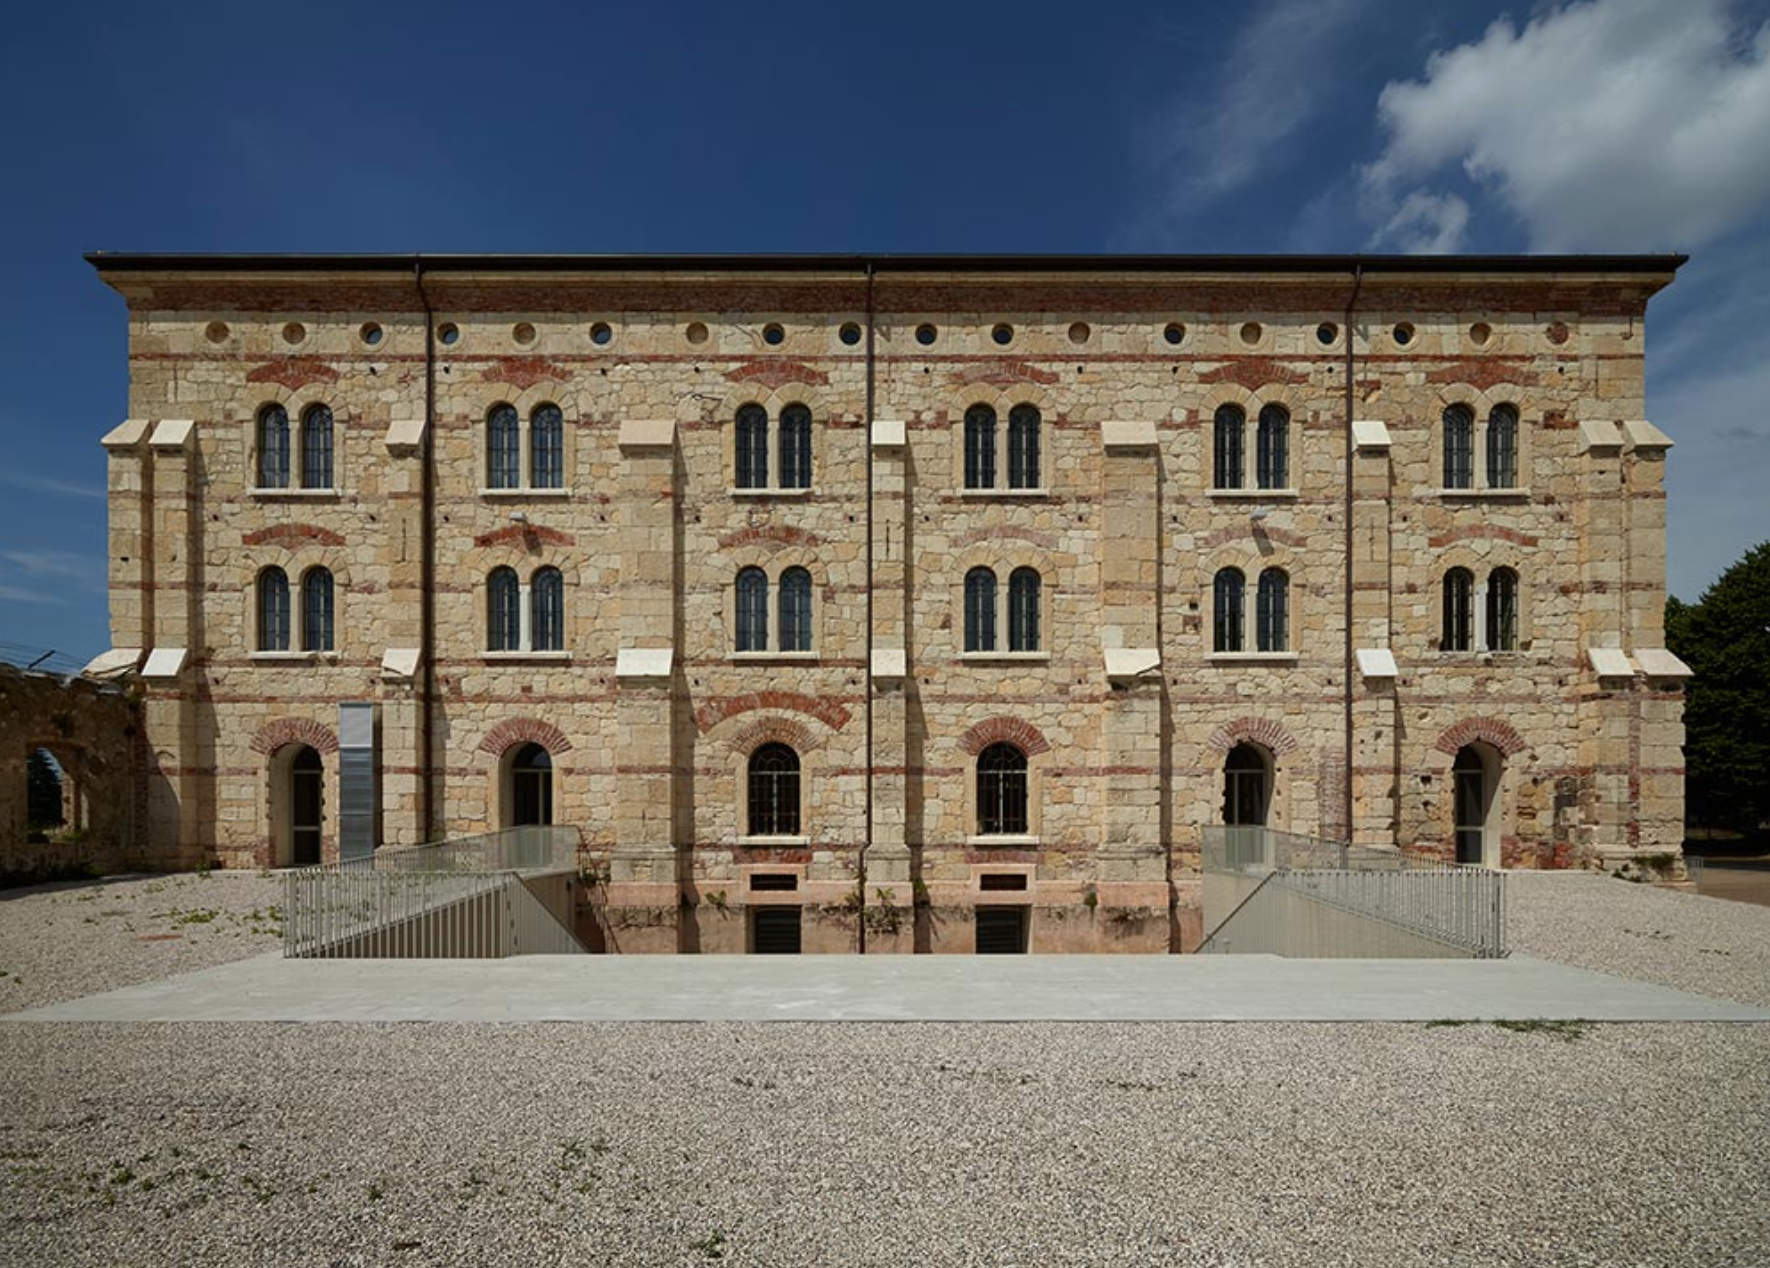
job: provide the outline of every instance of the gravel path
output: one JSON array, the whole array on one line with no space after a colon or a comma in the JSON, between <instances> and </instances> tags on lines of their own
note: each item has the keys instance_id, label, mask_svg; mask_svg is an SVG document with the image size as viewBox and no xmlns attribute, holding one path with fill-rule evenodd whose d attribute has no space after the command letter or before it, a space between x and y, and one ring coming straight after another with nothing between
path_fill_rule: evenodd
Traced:
<instances>
[{"instance_id":1,"label":"gravel path","mask_svg":"<svg viewBox=\"0 0 1770 1268\"><path fill-rule=\"evenodd\" d=\"M1508 931L1511 951L1748 1004L1770 1007L1770 908L1630 883L1594 873L1554 872L1512 872L1507 875Z\"/></svg>"},{"instance_id":2,"label":"gravel path","mask_svg":"<svg viewBox=\"0 0 1770 1268\"><path fill-rule=\"evenodd\" d=\"M278 949L281 930L282 883L279 878L247 871L155 876L132 876L0 890L0 1014L160 979Z\"/></svg>"}]
</instances>

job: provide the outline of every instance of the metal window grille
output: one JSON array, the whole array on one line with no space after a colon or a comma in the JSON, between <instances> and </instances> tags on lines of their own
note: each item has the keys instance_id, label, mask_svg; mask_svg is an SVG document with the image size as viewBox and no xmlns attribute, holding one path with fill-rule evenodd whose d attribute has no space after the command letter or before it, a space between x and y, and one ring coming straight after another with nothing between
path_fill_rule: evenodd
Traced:
<instances>
[{"instance_id":1,"label":"metal window grille","mask_svg":"<svg viewBox=\"0 0 1770 1268\"><path fill-rule=\"evenodd\" d=\"M977 778L978 831L982 835L1025 834L1028 830L1028 785L1026 756L1021 750L1007 743L996 743L985 749L978 759Z\"/></svg>"},{"instance_id":2,"label":"metal window grille","mask_svg":"<svg viewBox=\"0 0 1770 1268\"><path fill-rule=\"evenodd\" d=\"M1443 601L1443 625L1441 639L1441 651L1470 651L1473 644L1472 604L1473 577L1466 569L1456 568L1446 573L1444 580Z\"/></svg>"},{"instance_id":3,"label":"metal window grille","mask_svg":"<svg viewBox=\"0 0 1770 1268\"><path fill-rule=\"evenodd\" d=\"M1010 651L1032 652L1040 649L1040 620L1041 578L1036 570L1024 567L1015 570L1010 577L1009 610L1010 632Z\"/></svg>"},{"instance_id":4,"label":"metal window grille","mask_svg":"<svg viewBox=\"0 0 1770 1268\"><path fill-rule=\"evenodd\" d=\"M784 744L768 743L751 753L748 771L748 818L749 836L796 836L800 830L800 762L794 750Z\"/></svg>"},{"instance_id":5,"label":"metal window grille","mask_svg":"<svg viewBox=\"0 0 1770 1268\"><path fill-rule=\"evenodd\" d=\"M780 484L781 488L806 489L811 488L811 411L803 405L793 404L782 410L780 417Z\"/></svg>"},{"instance_id":6,"label":"metal window grille","mask_svg":"<svg viewBox=\"0 0 1770 1268\"><path fill-rule=\"evenodd\" d=\"M1517 410L1511 405L1501 404L1492 409L1489 416L1486 447L1487 483L1490 488L1512 488L1517 486L1517 451L1519 418Z\"/></svg>"},{"instance_id":7,"label":"metal window grille","mask_svg":"<svg viewBox=\"0 0 1770 1268\"><path fill-rule=\"evenodd\" d=\"M756 907L752 913L754 954L800 954L802 946L802 922L801 907L783 906Z\"/></svg>"},{"instance_id":8,"label":"metal window grille","mask_svg":"<svg viewBox=\"0 0 1770 1268\"><path fill-rule=\"evenodd\" d=\"M488 579L488 649L492 651L520 651L520 589L517 575L513 569L501 567L493 570Z\"/></svg>"},{"instance_id":9,"label":"metal window grille","mask_svg":"<svg viewBox=\"0 0 1770 1268\"><path fill-rule=\"evenodd\" d=\"M980 906L975 909L975 946L977 954L1025 954L1027 950L1027 909L1021 906Z\"/></svg>"},{"instance_id":10,"label":"metal window grille","mask_svg":"<svg viewBox=\"0 0 1770 1268\"><path fill-rule=\"evenodd\" d=\"M1217 652L1238 652L1244 649L1244 618L1245 578L1238 569L1228 568L1218 572L1214 580L1213 610L1213 650Z\"/></svg>"},{"instance_id":11,"label":"metal window grille","mask_svg":"<svg viewBox=\"0 0 1770 1268\"><path fill-rule=\"evenodd\" d=\"M302 487L312 489L330 489L333 485L333 414L325 405L313 405L302 415Z\"/></svg>"},{"instance_id":12,"label":"metal window grille","mask_svg":"<svg viewBox=\"0 0 1770 1268\"><path fill-rule=\"evenodd\" d=\"M302 582L302 609L303 651L331 651L334 646L333 579L331 573L322 566L307 570Z\"/></svg>"},{"instance_id":13,"label":"metal window grille","mask_svg":"<svg viewBox=\"0 0 1770 1268\"><path fill-rule=\"evenodd\" d=\"M265 651L288 651L290 644L290 597L287 577L282 569L273 567L264 570L259 576L258 589L258 649Z\"/></svg>"},{"instance_id":14,"label":"metal window grille","mask_svg":"<svg viewBox=\"0 0 1770 1268\"><path fill-rule=\"evenodd\" d=\"M1257 426L1257 485L1263 489L1282 489L1288 487L1288 450L1289 414L1282 406L1268 405L1260 411Z\"/></svg>"},{"instance_id":15,"label":"metal window grille","mask_svg":"<svg viewBox=\"0 0 1770 1268\"><path fill-rule=\"evenodd\" d=\"M778 601L779 613L780 651L809 651L812 645L811 634L811 609L812 583L809 571L795 566L784 571L780 577Z\"/></svg>"},{"instance_id":16,"label":"metal window grille","mask_svg":"<svg viewBox=\"0 0 1770 1268\"><path fill-rule=\"evenodd\" d=\"M487 426L487 475L488 487L498 489L516 488L520 486L520 420L515 408L507 404L499 404L489 412Z\"/></svg>"},{"instance_id":17,"label":"metal window grille","mask_svg":"<svg viewBox=\"0 0 1770 1268\"><path fill-rule=\"evenodd\" d=\"M740 571L736 580L736 651L767 651L767 577L760 568L749 567Z\"/></svg>"},{"instance_id":18,"label":"metal window grille","mask_svg":"<svg viewBox=\"0 0 1770 1268\"><path fill-rule=\"evenodd\" d=\"M563 487L563 414L558 406L548 403L537 406L531 414L530 425L531 487L553 489Z\"/></svg>"},{"instance_id":19,"label":"metal window grille","mask_svg":"<svg viewBox=\"0 0 1770 1268\"><path fill-rule=\"evenodd\" d=\"M988 567L977 567L968 572L965 583L965 650L969 652L994 651L996 646L995 612L997 585L995 574Z\"/></svg>"},{"instance_id":20,"label":"metal window grille","mask_svg":"<svg viewBox=\"0 0 1770 1268\"><path fill-rule=\"evenodd\" d=\"M1517 651L1518 633L1518 576L1509 568L1499 568L1490 574L1486 603L1486 631L1488 649L1494 651Z\"/></svg>"},{"instance_id":21,"label":"metal window grille","mask_svg":"<svg viewBox=\"0 0 1770 1268\"><path fill-rule=\"evenodd\" d=\"M538 651L559 651L564 649L563 626L563 611L564 595L562 574L557 568L545 567L534 573L531 588L531 625L533 648Z\"/></svg>"},{"instance_id":22,"label":"metal window grille","mask_svg":"<svg viewBox=\"0 0 1770 1268\"><path fill-rule=\"evenodd\" d=\"M1245 414L1238 406L1224 404L1216 410L1214 418L1214 452L1213 485L1219 489L1239 489L1243 486Z\"/></svg>"},{"instance_id":23,"label":"metal window grille","mask_svg":"<svg viewBox=\"0 0 1770 1268\"><path fill-rule=\"evenodd\" d=\"M1472 412L1462 405L1447 408L1443 414L1444 472L1444 488L1467 489L1473 486L1473 446L1474 418Z\"/></svg>"},{"instance_id":24,"label":"metal window grille","mask_svg":"<svg viewBox=\"0 0 1770 1268\"><path fill-rule=\"evenodd\" d=\"M279 406L268 406L260 412L258 420L258 461L257 484L259 488L278 489L289 487L289 421L286 411Z\"/></svg>"},{"instance_id":25,"label":"metal window grille","mask_svg":"<svg viewBox=\"0 0 1770 1268\"><path fill-rule=\"evenodd\" d=\"M969 489L990 489L995 487L996 439L997 416L993 408L980 404L969 407L964 418L965 470L965 487Z\"/></svg>"},{"instance_id":26,"label":"metal window grille","mask_svg":"<svg viewBox=\"0 0 1770 1268\"><path fill-rule=\"evenodd\" d=\"M1008 438L1009 487L1019 489L1035 489L1040 487L1040 438L1041 417L1038 409L1028 403L1014 407L1010 412Z\"/></svg>"},{"instance_id":27,"label":"metal window grille","mask_svg":"<svg viewBox=\"0 0 1770 1268\"><path fill-rule=\"evenodd\" d=\"M1268 568L1260 574L1257 591L1257 650L1263 652L1282 652L1287 650L1288 602L1288 576L1282 569Z\"/></svg>"},{"instance_id":28,"label":"metal window grille","mask_svg":"<svg viewBox=\"0 0 1770 1268\"><path fill-rule=\"evenodd\" d=\"M735 439L736 451L736 484L739 489L763 488L767 486L768 459L768 422L765 410L760 405L748 404L737 410Z\"/></svg>"}]
</instances>

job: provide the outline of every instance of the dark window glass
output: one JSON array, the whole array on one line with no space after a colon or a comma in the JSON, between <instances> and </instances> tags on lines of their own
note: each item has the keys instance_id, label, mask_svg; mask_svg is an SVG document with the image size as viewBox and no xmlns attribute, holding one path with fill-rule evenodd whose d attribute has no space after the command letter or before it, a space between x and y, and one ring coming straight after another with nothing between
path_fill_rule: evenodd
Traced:
<instances>
[{"instance_id":1,"label":"dark window glass","mask_svg":"<svg viewBox=\"0 0 1770 1268\"><path fill-rule=\"evenodd\" d=\"M965 582L964 645L966 652L994 651L996 646L995 613L997 586L995 574L989 568L979 566L968 571Z\"/></svg>"},{"instance_id":2,"label":"dark window glass","mask_svg":"<svg viewBox=\"0 0 1770 1268\"><path fill-rule=\"evenodd\" d=\"M1486 632L1488 649L1496 651L1516 651L1518 646L1518 575L1509 568L1498 568L1490 574L1486 604Z\"/></svg>"},{"instance_id":3,"label":"dark window glass","mask_svg":"<svg viewBox=\"0 0 1770 1268\"><path fill-rule=\"evenodd\" d=\"M1288 439L1290 416L1283 406L1267 405L1260 412L1257 425L1257 485L1263 489L1283 489L1288 487Z\"/></svg>"},{"instance_id":4,"label":"dark window glass","mask_svg":"<svg viewBox=\"0 0 1770 1268\"><path fill-rule=\"evenodd\" d=\"M1241 571L1233 567L1218 571L1214 580L1213 611L1213 650L1217 652L1238 652L1243 650L1245 579Z\"/></svg>"},{"instance_id":5,"label":"dark window glass","mask_svg":"<svg viewBox=\"0 0 1770 1268\"><path fill-rule=\"evenodd\" d=\"M1470 571L1455 567L1445 574L1443 594L1443 624L1440 647L1446 651L1471 651L1473 640L1472 603L1473 579Z\"/></svg>"},{"instance_id":6,"label":"dark window glass","mask_svg":"<svg viewBox=\"0 0 1770 1268\"><path fill-rule=\"evenodd\" d=\"M1456 405L1446 409L1443 414L1444 446L1444 488L1466 489L1473 487L1473 449L1474 415L1467 407Z\"/></svg>"},{"instance_id":7,"label":"dark window glass","mask_svg":"<svg viewBox=\"0 0 1770 1268\"><path fill-rule=\"evenodd\" d=\"M800 761L793 749L781 743L768 743L752 752L748 768L748 834L752 836L797 836L800 831Z\"/></svg>"},{"instance_id":8,"label":"dark window glass","mask_svg":"<svg viewBox=\"0 0 1770 1268\"><path fill-rule=\"evenodd\" d=\"M760 568L746 567L739 572L736 579L736 650L740 652L767 650L767 577Z\"/></svg>"},{"instance_id":9,"label":"dark window glass","mask_svg":"<svg viewBox=\"0 0 1770 1268\"><path fill-rule=\"evenodd\" d=\"M1009 487L1019 489L1034 489L1040 487L1040 411L1032 405L1021 404L1010 411L1008 441Z\"/></svg>"},{"instance_id":10,"label":"dark window glass","mask_svg":"<svg viewBox=\"0 0 1770 1268\"><path fill-rule=\"evenodd\" d=\"M1268 568L1261 572L1257 593L1257 650L1263 652L1282 652L1287 650L1288 598L1288 576L1282 569Z\"/></svg>"},{"instance_id":11,"label":"dark window glass","mask_svg":"<svg viewBox=\"0 0 1770 1268\"><path fill-rule=\"evenodd\" d=\"M331 651L334 647L333 577L329 570L316 566L305 573L302 580L302 607L303 651Z\"/></svg>"},{"instance_id":12,"label":"dark window glass","mask_svg":"<svg viewBox=\"0 0 1770 1268\"><path fill-rule=\"evenodd\" d=\"M793 404L784 408L780 416L780 484L781 488L806 489L811 487L811 412L805 405Z\"/></svg>"},{"instance_id":13,"label":"dark window glass","mask_svg":"<svg viewBox=\"0 0 1770 1268\"><path fill-rule=\"evenodd\" d=\"M1217 408L1214 419L1214 453L1213 486L1219 489L1239 489L1243 485L1244 461L1245 414L1239 407L1227 404Z\"/></svg>"},{"instance_id":14,"label":"dark window glass","mask_svg":"<svg viewBox=\"0 0 1770 1268\"><path fill-rule=\"evenodd\" d=\"M767 486L768 457L768 422L765 410L760 405L748 404L739 409L736 416L735 450L736 458L736 484L738 488L763 488Z\"/></svg>"},{"instance_id":15,"label":"dark window glass","mask_svg":"<svg viewBox=\"0 0 1770 1268\"><path fill-rule=\"evenodd\" d=\"M1453 762L1453 798L1455 861L1459 864L1481 865L1484 858L1487 821L1492 800L1488 766L1481 752L1471 745L1460 748Z\"/></svg>"},{"instance_id":16,"label":"dark window glass","mask_svg":"<svg viewBox=\"0 0 1770 1268\"><path fill-rule=\"evenodd\" d=\"M980 404L969 408L964 417L965 471L965 487L969 489L990 489L995 487L995 456L997 416L993 408Z\"/></svg>"},{"instance_id":17,"label":"dark window glass","mask_svg":"<svg viewBox=\"0 0 1770 1268\"><path fill-rule=\"evenodd\" d=\"M287 488L289 484L289 421L285 409L272 405L261 410L258 417L257 436L258 463L257 487L267 489Z\"/></svg>"},{"instance_id":18,"label":"dark window glass","mask_svg":"<svg viewBox=\"0 0 1770 1268\"><path fill-rule=\"evenodd\" d=\"M1487 483L1490 488L1502 489L1517 487L1517 455L1519 416L1517 410L1511 405L1503 404L1494 407L1489 416L1486 451Z\"/></svg>"},{"instance_id":19,"label":"dark window glass","mask_svg":"<svg viewBox=\"0 0 1770 1268\"><path fill-rule=\"evenodd\" d=\"M557 568L543 567L534 574L531 582L532 634L533 649L540 651L559 651L564 649L563 630L563 611L564 595L562 574Z\"/></svg>"},{"instance_id":20,"label":"dark window glass","mask_svg":"<svg viewBox=\"0 0 1770 1268\"><path fill-rule=\"evenodd\" d=\"M780 651L807 651L811 649L811 615L812 581L809 572L805 568L793 567L784 571L780 576L778 597L779 613Z\"/></svg>"},{"instance_id":21,"label":"dark window glass","mask_svg":"<svg viewBox=\"0 0 1770 1268\"><path fill-rule=\"evenodd\" d=\"M530 448L531 452L532 486L536 488L563 488L563 414L558 406L549 403L537 406L531 415Z\"/></svg>"},{"instance_id":22,"label":"dark window glass","mask_svg":"<svg viewBox=\"0 0 1770 1268\"><path fill-rule=\"evenodd\" d=\"M978 757L977 771L978 833L984 835L1023 834L1028 831L1028 800L1027 757L1021 750L1006 742L989 745Z\"/></svg>"},{"instance_id":23,"label":"dark window glass","mask_svg":"<svg viewBox=\"0 0 1770 1268\"><path fill-rule=\"evenodd\" d=\"M302 487L312 489L329 489L333 487L333 416L329 408L323 405L315 405L308 408L302 417Z\"/></svg>"},{"instance_id":24,"label":"dark window glass","mask_svg":"<svg viewBox=\"0 0 1770 1268\"><path fill-rule=\"evenodd\" d=\"M1022 567L1013 571L1010 577L1009 612L1010 628L1010 651L1029 652L1040 650L1040 601L1041 579L1037 571L1029 567Z\"/></svg>"},{"instance_id":25,"label":"dark window glass","mask_svg":"<svg viewBox=\"0 0 1770 1268\"><path fill-rule=\"evenodd\" d=\"M487 428L487 473L488 487L496 489L511 489L520 487L520 420L515 408L507 404L500 404L489 410Z\"/></svg>"},{"instance_id":26,"label":"dark window glass","mask_svg":"<svg viewBox=\"0 0 1770 1268\"><path fill-rule=\"evenodd\" d=\"M287 576L281 568L270 567L258 574L258 649L264 651L288 651L290 644L290 596Z\"/></svg>"},{"instance_id":27,"label":"dark window glass","mask_svg":"<svg viewBox=\"0 0 1770 1268\"><path fill-rule=\"evenodd\" d=\"M519 580L513 568L499 567L492 571L488 579L488 648L492 651L521 651L520 606L521 602Z\"/></svg>"},{"instance_id":28,"label":"dark window glass","mask_svg":"<svg viewBox=\"0 0 1770 1268\"><path fill-rule=\"evenodd\" d=\"M512 793L511 826L544 825L552 823L552 767L550 754L538 744L528 744L519 751L512 762Z\"/></svg>"},{"instance_id":29,"label":"dark window glass","mask_svg":"<svg viewBox=\"0 0 1770 1268\"><path fill-rule=\"evenodd\" d=\"M1244 743L1235 746L1228 755L1225 764L1224 823L1229 826L1256 827L1265 825L1268 802L1267 790L1268 768L1261 750L1252 744Z\"/></svg>"}]
</instances>

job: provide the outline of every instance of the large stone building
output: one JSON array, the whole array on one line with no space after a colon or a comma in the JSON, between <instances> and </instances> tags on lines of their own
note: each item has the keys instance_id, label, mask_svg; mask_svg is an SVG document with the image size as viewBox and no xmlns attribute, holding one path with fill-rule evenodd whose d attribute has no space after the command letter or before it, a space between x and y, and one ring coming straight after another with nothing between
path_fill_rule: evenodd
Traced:
<instances>
[{"instance_id":1,"label":"large stone building","mask_svg":"<svg viewBox=\"0 0 1770 1268\"><path fill-rule=\"evenodd\" d=\"M1681 666L1664 648L1664 458L1671 441L1644 419L1644 309L1682 258L302 257L92 256L129 308L130 418L109 434L113 649L95 669L139 676L149 764L143 844L168 865L263 866L337 857L340 842L411 844L541 820L582 827L591 941L621 950L970 951L979 940L1050 950L1170 950L1196 941L1200 828L1228 820L1511 867L1667 864L1682 839ZM373 803L337 809L353 752Z\"/></svg>"}]
</instances>

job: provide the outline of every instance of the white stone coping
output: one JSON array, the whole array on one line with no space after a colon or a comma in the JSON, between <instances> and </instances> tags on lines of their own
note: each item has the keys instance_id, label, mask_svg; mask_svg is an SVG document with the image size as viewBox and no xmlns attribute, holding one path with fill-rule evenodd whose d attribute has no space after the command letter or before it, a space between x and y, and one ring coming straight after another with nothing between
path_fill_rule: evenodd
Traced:
<instances>
[{"instance_id":1,"label":"white stone coping","mask_svg":"<svg viewBox=\"0 0 1770 1268\"><path fill-rule=\"evenodd\" d=\"M870 677L875 680L901 680L907 677L907 649L873 649L870 656Z\"/></svg>"},{"instance_id":2,"label":"white stone coping","mask_svg":"<svg viewBox=\"0 0 1770 1268\"><path fill-rule=\"evenodd\" d=\"M618 444L621 449L653 447L669 447L675 445L677 424L675 419L656 419L652 420L625 420L620 425Z\"/></svg>"},{"instance_id":3,"label":"white stone coping","mask_svg":"<svg viewBox=\"0 0 1770 1268\"><path fill-rule=\"evenodd\" d=\"M1259 501L1263 500L1279 502L1295 501L1301 497L1301 490L1287 487L1274 489L1244 488L1213 488L1206 490L1206 495L1209 499L1227 501Z\"/></svg>"},{"instance_id":4,"label":"white stone coping","mask_svg":"<svg viewBox=\"0 0 1770 1268\"><path fill-rule=\"evenodd\" d=\"M1389 449L1393 443L1385 420L1371 419L1354 419L1352 426L1353 439L1356 449L1367 450Z\"/></svg>"},{"instance_id":5,"label":"white stone coping","mask_svg":"<svg viewBox=\"0 0 1770 1268\"><path fill-rule=\"evenodd\" d=\"M536 487L522 486L503 488L482 487L477 490L477 494L480 498L496 500L566 500L572 498L573 490L566 487Z\"/></svg>"},{"instance_id":6,"label":"white stone coping","mask_svg":"<svg viewBox=\"0 0 1770 1268\"><path fill-rule=\"evenodd\" d=\"M815 489L808 487L778 487L774 486L754 487L740 487L734 486L727 489L728 496L739 498L769 498L802 499L813 497Z\"/></svg>"},{"instance_id":7,"label":"white stone coping","mask_svg":"<svg viewBox=\"0 0 1770 1268\"><path fill-rule=\"evenodd\" d=\"M142 648L136 647L111 648L91 660L80 672L86 677L111 677L135 670L140 664L144 653Z\"/></svg>"},{"instance_id":8,"label":"white stone coping","mask_svg":"<svg viewBox=\"0 0 1770 1268\"><path fill-rule=\"evenodd\" d=\"M382 661L382 672L384 677L408 679L415 677L421 662L422 648L412 648L390 647L385 649Z\"/></svg>"},{"instance_id":9,"label":"white stone coping","mask_svg":"<svg viewBox=\"0 0 1770 1268\"><path fill-rule=\"evenodd\" d=\"M905 447L907 441L907 430L905 421L900 419L876 419L871 426L871 446L876 449Z\"/></svg>"},{"instance_id":10,"label":"white stone coping","mask_svg":"<svg viewBox=\"0 0 1770 1268\"><path fill-rule=\"evenodd\" d=\"M1103 654L1106 676L1112 680L1123 680L1134 679L1147 674L1160 672L1161 656L1159 648L1120 648L1103 648Z\"/></svg>"},{"instance_id":11,"label":"white stone coping","mask_svg":"<svg viewBox=\"0 0 1770 1268\"><path fill-rule=\"evenodd\" d=\"M1629 656L1618 647L1588 647L1585 652L1592 667L1601 678L1632 678L1635 673L1635 667Z\"/></svg>"},{"instance_id":12,"label":"white stone coping","mask_svg":"<svg viewBox=\"0 0 1770 1268\"><path fill-rule=\"evenodd\" d=\"M1392 650L1385 648L1360 648L1355 651L1356 660L1361 677L1374 680L1385 679L1395 679L1398 675L1398 667Z\"/></svg>"},{"instance_id":13,"label":"white stone coping","mask_svg":"<svg viewBox=\"0 0 1770 1268\"><path fill-rule=\"evenodd\" d=\"M1104 450L1124 449L1144 449L1156 446L1158 442L1156 426L1154 420L1133 420L1129 421L1102 421L1101 426L1101 440Z\"/></svg>"},{"instance_id":14,"label":"white stone coping","mask_svg":"<svg viewBox=\"0 0 1770 1268\"><path fill-rule=\"evenodd\" d=\"M669 678L672 672L674 652L672 648L620 648L617 653L615 674L618 679L650 679Z\"/></svg>"},{"instance_id":15,"label":"white stone coping","mask_svg":"<svg viewBox=\"0 0 1770 1268\"><path fill-rule=\"evenodd\" d=\"M1637 648L1634 655L1637 664L1644 675L1651 678L1689 678L1693 672L1688 665L1666 648Z\"/></svg>"},{"instance_id":16,"label":"white stone coping","mask_svg":"<svg viewBox=\"0 0 1770 1268\"><path fill-rule=\"evenodd\" d=\"M1580 447L1582 452L1595 449L1620 449L1623 444L1623 434L1614 421L1602 419L1587 419L1581 421L1579 425L1581 441Z\"/></svg>"},{"instance_id":17,"label":"white stone coping","mask_svg":"<svg viewBox=\"0 0 1770 1268\"><path fill-rule=\"evenodd\" d=\"M426 421L422 418L394 419L390 424L384 438L384 445L388 450L415 449L422 444L427 427Z\"/></svg>"},{"instance_id":18,"label":"white stone coping","mask_svg":"<svg viewBox=\"0 0 1770 1268\"><path fill-rule=\"evenodd\" d=\"M1644 420L1627 420L1622 423L1622 429L1631 447L1638 449L1668 449L1674 446L1672 439L1665 433L1650 422Z\"/></svg>"},{"instance_id":19,"label":"white stone coping","mask_svg":"<svg viewBox=\"0 0 1770 1268\"><path fill-rule=\"evenodd\" d=\"M157 423L149 440L150 447L161 449L181 449L188 448L194 435L195 421L188 419L164 419Z\"/></svg>"},{"instance_id":20,"label":"white stone coping","mask_svg":"<svg viewBox=\"0 0 1770 1268\"><path fill-rule=\"evenodd\" d=\"M1048 662L1051 658L1050 652L1045 650L1016 652L1012 651L984 650L984 651L963 651L958 658L961 662L970 663L1037 663Z\"/></svg>"},{"instance_id":21,"label":"white stone coping","mask_svg":"<svg viewBox=\"0 0 1770 1268\"><path fill-rule=\"evenodd\" d=\"M137 419L125 419L102 438L101 443L106 449L132 449L138 446L147 435L151 426L149 420Z\"/></svg>"},{"instance_id":22,"label":"white stone coping","mask_svg":"<svg viewBox=\"0 0 1770 1268\"><path fill-rule=\"evenodd\" d=\"M175 679L181 672L188 658L188 649L181 647L163 647L151 650L141 670L141 677L151 679Z\"/></svg>"}]
</instances>

